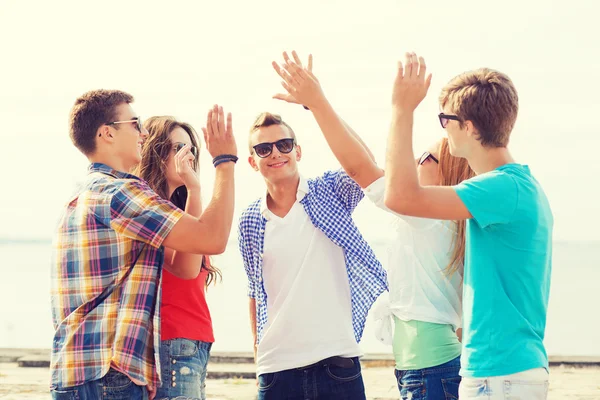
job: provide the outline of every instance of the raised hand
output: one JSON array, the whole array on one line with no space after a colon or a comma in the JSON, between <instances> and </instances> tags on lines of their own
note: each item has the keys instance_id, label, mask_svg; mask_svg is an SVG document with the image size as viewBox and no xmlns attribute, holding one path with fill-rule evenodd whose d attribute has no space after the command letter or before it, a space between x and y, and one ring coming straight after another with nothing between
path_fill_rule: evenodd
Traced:
<instances>
[{"instance_id":1,"label":"raised hand","mask_svg":"<svg viewBox=\"0 0 600 400\"><path fill-rule=\"evenodd\" d=\"M419 104L425 97L430 85L432 76L430 73L426 78L426 65L423 57L419 57L414 53L406 53L406 58L404 68L400 60L398 63L398 70L393 89L392 102L393 107L402 111L413 112Z\"/></svg>"},{"instance_id":2,"label":"raised hand","mask_svg":"<svg viewBox=\"0 0 600 400\"><path fill-rule=\"evenodd\" d=\"M195 157L191 150L191 146L187 144L177 152L175 156L175 165L177 174L180 176L188 190L189 191L200 188L199 178L198 171L194 170L193 167Z\"/></svg>"},{"instance_id":3,"label":"raised hand","mask_svg":"<svg viewBox=\"0 0 600 400\"><path fill-rule=\"evenodd\" d=\"M222 106L215 105L207 112L207 118L206 127L202 129L208 152L213 158L217 156L225 154L237 156L237 147L235 139L233 135L232 122L232 117L231 113L227 113L227 121L225 122L224 112Z\"/></svg>"},{"instance_id":4,"label":"raised hand","mask_svg":"<svg viewBox=\"0 0 600 400\"><path fill-rule=\"evenodd\" d=\"M283 53L284 62L281 67L275 60L272 64L274 69L282 79L281 83L287 93L280 93L273 96L273 98L297 104L302 104L312 109L322 104L326 99L320 85L319 81L312 72L312 55L309 55L308 62L308 67L304 67L300 59L294 50L292 53L293 60L288 56L287 51Z\"/></svg>"}]
</instances>

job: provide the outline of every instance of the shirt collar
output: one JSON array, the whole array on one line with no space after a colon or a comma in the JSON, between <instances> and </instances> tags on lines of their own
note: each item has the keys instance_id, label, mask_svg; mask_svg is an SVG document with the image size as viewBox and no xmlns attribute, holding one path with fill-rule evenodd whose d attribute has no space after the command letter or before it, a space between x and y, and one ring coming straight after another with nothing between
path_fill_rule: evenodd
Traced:
<instances>
[{"instance_id":1,"label":"shirt collar","mask_svg":"<svg viewBox=\"0 0 600 400\"><path fill-rule=\"evenodd\" d=\"M303 200L303 199L309 191L309 187L308 182L301 174L300 177L296 197L296 201L299 202ZM261 199L260 210L262 216L267 220L269 220L272 214L270 210L268 209L267 205L267 201L268 191L265 191Z\"/></svg>"},{"instance_id":2,"label":"shirt collar","mask_svg":"<svg viewBox=\"0 0 600 400\"><path fill-rule=\"evenodd\" d=\"M119 179L134 179L139 180L140 178L134 175L119 171L116 170L103 163L93 163L89 166L88 171L90 173L99 172L113 177Z\"/></svg>"}]
</instances>

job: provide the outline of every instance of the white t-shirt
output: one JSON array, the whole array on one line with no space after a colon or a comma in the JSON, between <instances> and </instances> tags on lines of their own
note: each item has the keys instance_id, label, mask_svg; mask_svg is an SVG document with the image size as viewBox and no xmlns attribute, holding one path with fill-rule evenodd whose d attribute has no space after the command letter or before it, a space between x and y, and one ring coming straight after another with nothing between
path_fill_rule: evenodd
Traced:
<instances>
[{"instance_id":1,"label":"white t-shirt","mask_svg":"<svg viewBox=\"0 0 600 400\"><path fill-rule=\"evenodd\" d=\"M384 205L384 197L385 179L382 177L363 190L365 195L378 207L397 216L395 220L396 235L388 250L387 266L389 286L389 296L383 295L375 303L372 313L376 321L376 334L381 341L391 344L392 326L391 313L403 321L415 320L440 324L451 324L455 329L461 326L462 298L462 274L457 272L448 277L445 270L449 263L453 252L453 241L456 234L455 222L406 216L395 213Z\"/></svg>"},{"instance_id":2,"label":"white t-shirt","mask_svg":"<svg viewBox=\"0 0 600 400\"><path fill-rule=\"evenodd\" d=\"M261 211L266 220L263 261L263 280L267 298L267 308L268 320L257 351L257 375L309 365L332 356L354 357L361 355L361 350L355 339L352 324L350 289L343 250L332 242L318 229L314 226L300 201L309 190L307 182L301 177L295 204L283 219L268 211L266 198L263 199Z\"/></svg>"}]
</instances>

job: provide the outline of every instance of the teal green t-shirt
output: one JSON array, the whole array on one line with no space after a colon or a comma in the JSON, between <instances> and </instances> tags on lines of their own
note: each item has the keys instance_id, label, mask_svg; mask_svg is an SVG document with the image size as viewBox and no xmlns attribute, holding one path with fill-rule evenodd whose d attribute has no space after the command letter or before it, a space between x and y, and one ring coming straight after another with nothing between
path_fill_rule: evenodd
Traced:
<instances>
[{"instance_id":1,"label":"teal green t-shirt","mask_svg":"<svg viewBox=\"0 0 600 400\"><path fill-rule=\"evenodd\" d=\"M463 295L463 350L461 356L461 376L476 378L505 375L541 367L548 368L548 357L543 343L550 286L553 219L548 200L539 184L531 174L528 167L520 164L507 164L487 173L479 175L453 187L473 217L467 221Z\"/></svg>"}]
</instances>

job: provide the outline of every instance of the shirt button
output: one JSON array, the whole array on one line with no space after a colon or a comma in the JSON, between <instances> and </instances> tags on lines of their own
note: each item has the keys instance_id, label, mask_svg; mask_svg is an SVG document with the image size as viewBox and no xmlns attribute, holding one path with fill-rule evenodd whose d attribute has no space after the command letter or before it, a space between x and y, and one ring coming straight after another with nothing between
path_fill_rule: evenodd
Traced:
<instances>
[{"instance_id":1,"label":"shirt button","mask_svg":"<svg viewBox=\"0 0 600 400\"><path fill-rule=\"evenodd\" d=\"M176 383L174 381L172 384L172 387L176 387Z\"/></svg>"},{"instance_id":2,"label":"shirt button","mask_svg":"<svg viewBox=\"0 0 600 400\"><path fill-rule=\"evenodd\" d=\"M172 378L172 381L175 381L176 379L176 378L174 375Z\"/></svg>"},{"instance_id":3,"label":"shirt button","mask_svg":"<svg viewBox=\"0 0 600 400\"><path fill-rule=\"evenodd\" d=\"M172 371L172 375L175 375L177 373L174 371Z\"/></svg>"},{"instance_id":4,"label":"shirt button","mask_svg":"<svg viewBox=\"0 0 600 400\"><path fill-rule=\"evenodd\" d=\"M176 360L172 360L172 364L176 364Z\"/></svg>"}]
</instances>

